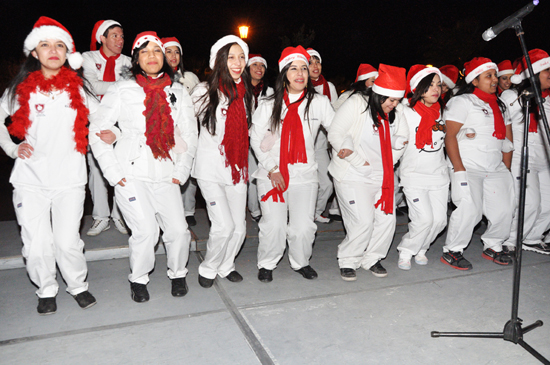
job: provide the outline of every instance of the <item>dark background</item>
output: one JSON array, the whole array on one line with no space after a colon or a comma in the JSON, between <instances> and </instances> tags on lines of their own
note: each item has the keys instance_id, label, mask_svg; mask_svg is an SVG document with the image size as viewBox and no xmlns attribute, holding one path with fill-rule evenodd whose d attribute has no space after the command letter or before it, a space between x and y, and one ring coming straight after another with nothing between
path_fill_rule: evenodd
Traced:
<instances>
[{"instance_id":1,"label":"dark background","mask_svg":"<svg viewBox=\"0 0 550 365\"><path fill-rule=\"evenodd\" d=\"M161 37L176 36L183 45L185 66L203 79L207 70L210 48L219 38L228 34L238 34L238 25L250 25L248 42L251 53L260 53L268 60L268 77L273 78L277 72L277 62L283 47L300 44L318 49L323 59L323 74L342 91L354 80L359 63L369 63L376 67L381 63L408 68L416 63L440 65L453 64L462 69L463 63L476 56L490 57L496 64L504 59L514 60L522 54L514 30L506 30L490 42L483 41L481 35L485 29L496 24L529 2L525 0L489 0L405 1L389 0L367 1L313 1L285 0L181 1L173 0L127 1L85 0L62 1L0 0L0 33L3 39L0 55L0 90L5 88L23 59L23 42L37 19L42 15L51 17L63 24L72 33L78 52L88 51L93 25L99 19L114 19L122 24L126 39L123 53L128 55L136 33L154 29ZM539 48L549 51L550 15L549 1L541 0L539 5L523 21L528 49ZM7 183L12 161L0 152L0 219L15 219L11 210L11 186Z\"/></svg>"}]
</instances>

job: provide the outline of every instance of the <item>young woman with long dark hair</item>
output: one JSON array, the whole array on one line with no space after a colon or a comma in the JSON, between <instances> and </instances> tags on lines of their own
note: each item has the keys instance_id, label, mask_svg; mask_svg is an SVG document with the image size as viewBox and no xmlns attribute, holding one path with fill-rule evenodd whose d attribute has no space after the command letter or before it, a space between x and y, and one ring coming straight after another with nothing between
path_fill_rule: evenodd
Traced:
<instances>
[{"instance_id":1,"label":"young woman with long dark hair","mask_svg":"<svg viewBox=\"0 0 550 365\"><path fill-rule=\"evenodd\" d=\"M453 65L445 65L439 69L441 73L442 79L441 83L442 93L440 99L441 105L443 109L454 94L456 89L455 88L458 82L459 76L459 71L457 67Z\"/></svg>"},{"instance_id":2,"label":"young woman with long dark hair","mask_svg":"<svg viewBox=\"0 0 550 365\"><path fill-rule=\"evenodd\" d=\"M514 68L509 60L505 60L496 65L498 69L497 75L498 81L498 86L497 91L500 96L504 91L509 89L512 85L511 77L514 75Z\"/></svg>"}]
</instances>

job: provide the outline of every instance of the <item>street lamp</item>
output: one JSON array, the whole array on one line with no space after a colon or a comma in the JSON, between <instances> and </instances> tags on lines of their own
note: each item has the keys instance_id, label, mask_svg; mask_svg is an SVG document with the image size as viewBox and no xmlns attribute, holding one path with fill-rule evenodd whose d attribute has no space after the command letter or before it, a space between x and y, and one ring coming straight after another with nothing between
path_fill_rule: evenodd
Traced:
<instances>
[{"instance_id":1,"label":"street lamp","mask_svg":"<svg viewBox=\"0 0 550 365\"><path fill-rule=\"evenodd\" d=\"M239 30L241 40L242 39L246 39L248 35L248 31L249 27L243 25L238 28Z\"/></svg>"}]
</instances>

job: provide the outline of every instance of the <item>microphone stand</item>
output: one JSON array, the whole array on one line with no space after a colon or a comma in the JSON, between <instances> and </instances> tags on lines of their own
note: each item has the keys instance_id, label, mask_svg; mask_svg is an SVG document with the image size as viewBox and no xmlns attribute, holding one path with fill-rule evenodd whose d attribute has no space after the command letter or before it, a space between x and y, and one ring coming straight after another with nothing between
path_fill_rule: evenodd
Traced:
<instances>
[{"instance_id":1,"label":"microphone stand","mask_svg":"<svg viewBox=\"0 0 550 365\"><path fill-rule=\"evenodd\" d=\"M531 98L535 97L539 112L542 117L542 122L547 140L550 141L550 131L547 119L543 105L542 93L536 82L530 58L525 44L524 33L521 23L521 19L517 19L517 21L512 27L516 30L529 71L529 79L535 93L524 92L522 96L524 99L524 127L523 146L521 158L521 169L517 236L514 265L512 304L512 308L511 319L506 323L502 332L444 332L432 331L430 336L435 338L444 337L491 338L498 339L503 339L520 345L542 363L550 365L550 361L548 360L523 340L523 334L543 325L543 321L539 320L528 326L522 327L522 319L518 317L519 296L522 256L522 250L527 174L528 166L529 107Z\"/></svg>"}]
</instances>

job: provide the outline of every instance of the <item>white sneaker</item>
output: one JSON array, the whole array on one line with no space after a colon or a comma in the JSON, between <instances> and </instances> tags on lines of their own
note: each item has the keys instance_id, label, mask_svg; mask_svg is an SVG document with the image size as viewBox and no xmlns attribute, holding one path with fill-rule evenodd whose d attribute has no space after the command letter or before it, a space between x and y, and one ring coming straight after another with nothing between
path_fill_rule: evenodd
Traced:
<instances>
[{"instance_id":1,"label":"white sneaker","mask_svg":"<svg viewBox=\"0 0 550 365\"><path fill-rule=\"evenodd\" d=\"M414 259L415 259L416 264L421 265L427 265L428 263L428 258L426 257L424 253L420 253L416 255Z\"/></svg>"},{"instance_id":2,"label":"white sneaker","mask_svg":"<svg viewBox=\"0 0 550 365\"><path fill-rule=\"evenodd\" d=\"M100 233L109 229L110 228L109 221L110 220L105 220L95 219L91 227L87 232L88 237L89 236L96 236L100 234Z\"/></svg>"},{"instance_id":3,"label":"white sneaker","mask_svg":"<svg viewBox=\"0 0 550 365\"><path fill-rule=\"evenodd\" d=\"M328 224L329 223L331 223L331 219L323 216L321 215L320 215L315 218L315 220L316 222Z\"/></svg>"},{"instance_id":4,"label":"white sneaker","mask_svg":"<svg viewBox=\"0 0 550 365\"><path fill-rule=\"evenodd\" d=\"M411 268L411 263L410 259L404 258L399 258L398 264L398 268L404 270L410 270Z\"/></svg>"},{"instance_id":5,"label":"white sneaker","mask_svg":"<svg viewBox=\"0 0 550 365\"><path fill-rule=\"evenodd\" d=\"M122 234L128 234L128 231L126 226L124 222L120 219L116 218L112 218L114 224L116 229Z\"/></svg>"}]
</instances>

